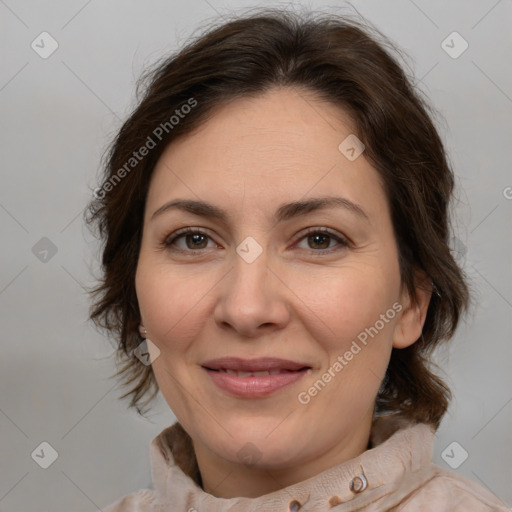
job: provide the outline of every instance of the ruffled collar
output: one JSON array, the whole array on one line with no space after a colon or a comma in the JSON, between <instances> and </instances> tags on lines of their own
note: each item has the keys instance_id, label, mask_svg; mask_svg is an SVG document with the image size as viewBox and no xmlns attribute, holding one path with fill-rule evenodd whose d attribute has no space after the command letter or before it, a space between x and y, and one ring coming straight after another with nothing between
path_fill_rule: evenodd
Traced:
<instances>
[{"instance_id":1,"label":"ruffled collar","mask_svg":"<svg viewBox=\"0 0 512 512\"><path fill-rule=\"evenodd\" d=\"M325 510L364 496L364 492L404 478L407 474L431 463L433 446L434 428L426 424L415 424L397 415L379 417L372 425L369 449L357 457L325 471L311 478L258 498L218 498L201 489L201 479L191 439L178 422L162 431L151 443L151 465L154 490L159 505L173 510L221 512L299 511L306 505L308 510Z\"/></svg>"}]
</instances>

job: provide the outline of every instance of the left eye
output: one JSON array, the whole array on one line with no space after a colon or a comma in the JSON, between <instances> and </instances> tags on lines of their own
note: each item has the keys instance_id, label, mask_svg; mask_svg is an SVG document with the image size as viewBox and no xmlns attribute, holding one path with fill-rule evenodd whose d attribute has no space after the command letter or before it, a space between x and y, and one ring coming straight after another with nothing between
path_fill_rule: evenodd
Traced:
<instances>
[{"instance_id":1,"label":"left eye","mask_svg":"<svg viewBox=\"0 0 512 512\"><path fill-rule=\"evenodd\" d=\"M336 241L338 245L344 247L348 246L348 242L339 236L329 231L321 230L317 230L315 231L311 231L302 237L300 240L305 240L311 250L311 246L316 246L319 250L313 249L313 252L330 252L336 250L340 248L335 246L334 248L330 247L332 240Z\"/></svg>"}]
</instances>

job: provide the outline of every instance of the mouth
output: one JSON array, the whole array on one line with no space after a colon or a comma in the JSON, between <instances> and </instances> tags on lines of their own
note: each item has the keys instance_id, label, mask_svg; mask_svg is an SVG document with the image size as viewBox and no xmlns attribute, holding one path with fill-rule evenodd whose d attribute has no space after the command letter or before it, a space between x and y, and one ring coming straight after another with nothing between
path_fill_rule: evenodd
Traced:
<instances>
[{"instance_id":1,"label":"mouth","mask_svg":"<svg viewBox=\"0 0 512 512\"><path fill-rule=\"evenodd\" d=\"M212 371L222 372L226 373L230 375L235 375L239 377L245 377L254 376L258 377L272 375L276 375L284 373L289 373L301 370L290 370L280 369L264 371L240 371L229 369L221 369L217 370L208 368Z\"/></svg>"},{"instance_id":2,"label":"mouth","mask_svg":"<svg viewBox=\"0 0 512 512\"><path fill-rule=\"evenodd\" d=\"M294 361L274 358L263 358L250 360L237 358L222 358L204 362L201 366L208 374L213 382L223 391L237 397L250 398L265 397L294 383L306 374L311 368L309 364Z\"/></svg>"}]
</instances>

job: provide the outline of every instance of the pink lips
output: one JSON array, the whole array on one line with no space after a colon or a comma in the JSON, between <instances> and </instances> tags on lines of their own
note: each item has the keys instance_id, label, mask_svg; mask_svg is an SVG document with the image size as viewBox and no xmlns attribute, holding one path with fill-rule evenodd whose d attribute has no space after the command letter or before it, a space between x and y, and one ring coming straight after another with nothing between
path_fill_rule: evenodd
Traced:
<instances>
[{"instance_id":1,"label":"pink lips","mask_svg":"<svg viewBox=\"0 0 512 512\"><path fill-rule=\"evenodd\" d=\"M307 364L275 358L263 358L250 360L230 357L217 359L204 362L202 366L208 373L213 382L221 389L237 397L250 398L265 397L282 388L295 382L303 376L310 368Z\"/></svg>"}]
</instances>

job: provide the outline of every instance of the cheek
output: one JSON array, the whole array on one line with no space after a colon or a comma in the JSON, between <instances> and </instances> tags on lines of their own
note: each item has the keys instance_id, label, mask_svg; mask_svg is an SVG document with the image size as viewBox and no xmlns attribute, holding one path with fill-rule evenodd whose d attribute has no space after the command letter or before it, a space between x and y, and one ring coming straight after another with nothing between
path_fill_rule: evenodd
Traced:
<instances>
[{"instance_id":1,"label":"cheek","mask_svg":"<svg viewBox=\"0 0 512 512\"><path fill-rule=\"evenodd\" d=\"M351 420L345 420L344 427L349 428L350 422L362 418L374 404L375 399L388 365L391 352L393 330L395 323L396 312L392 307L394 299L381 281L366 275L360 277L332 279L323 285L324 301L319 300L314 310L322 321L312 320L310 326L317 345L323 352L322 368L304 385L298 398L300 404L305 404L317 411L310 418L323 416L327 430L326 437L340 430L340 418L332 414L333 408L342 411L349 411ZM310 425L312 430L318 428L313 421ZM386 321L381 320L381 315L385 316Z\"/></svg>"},{"instance_id":2,"label":"cheek","mask_svg":"<svg viewBox=\"0 0 512 512\"><path fill-rule=\"evenodd\" d=\"M293 288L294 292L304 305L304 310L311 319L309 327L315 339L319 341L329 353L339 353L351 344L352 340L369 328L391 307L395 298L394 291L396 287L389 280L392 275L385 276L376 268L365 267L359 268L340 268L335 271L331 269L323 275L317 274L305 280L303 276L297 280ZM389 322L380 330L388 332L391 322Z\"/></svg>"},{"instance_id":3,"label":"cheek","mask_svg":"<svg viewBox=\"0 0 512 512\"><path fill-rule=\"evenodd\" d=\"M208 280L195 278L185 279L175 272L159 271L155 265L147 265L141 259L136 276L136 289L139 306L148 334L161 351L179 352L184 350L201 329L199 313L205 304L205 296L210 288Z\"/></svg>"}]
</instances>

